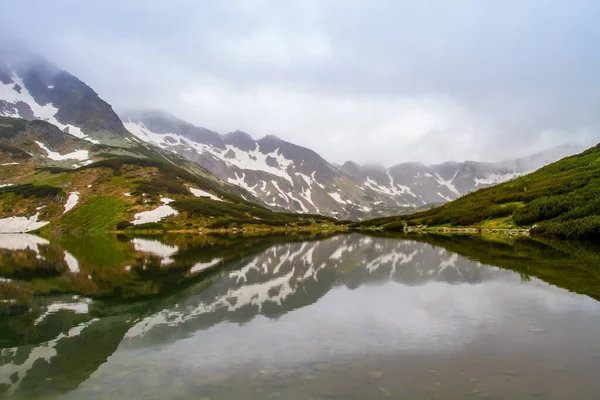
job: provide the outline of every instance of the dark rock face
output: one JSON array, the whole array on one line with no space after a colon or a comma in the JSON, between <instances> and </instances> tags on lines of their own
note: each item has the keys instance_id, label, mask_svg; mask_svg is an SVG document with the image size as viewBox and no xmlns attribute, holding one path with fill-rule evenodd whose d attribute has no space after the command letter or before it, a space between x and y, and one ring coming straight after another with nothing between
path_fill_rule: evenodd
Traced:
<instances>
[{"instance_id":1,"label":"dark rock face","mask_svg":"<svg viewBox=\"0 0 600 400\"><path fill-rule=\"evenodd\" d=\"M90 150L93 145L88 141L77 138L67 134L54 125L42 120L27 120L15 118L0 117L0 157L4 160L17 160L27 159L31 160L38 166L58 166L71 168L79 160L75 159L60 160L49 156L48 150L62 154L66 154L75 150Z\"/></svg>"},{"instance_id":2,"label":"dark rock face","mask_svg":"<svg viewBox=\"0 0 600 400\"><path fill-rule=\"evenodd\" d=\"M240 149L247 152L256 149L256 144L253 138L248 134L244 132L240 131L236 131L227 134L223 136L225 143L231 145Z\"/></svg>"},{"instance_id":3,"label":"dark rock face","mask_svg":"<svg viewBox=\"0 0 600 400\"><path fill-rule=\"evenodd\" d=\"M44 121L34 120L28 123L26 130L30 133L38 137L51 148L60 148L65 141L67 136L59 129L55 126Z\"/></svg>"},{"instance_id":4,"label":"dark rock face","mask_svg":"<svg viewBox=\"0 0 600 400\"><path fill-rule=\"evenodd\" d=\"M119 117L113 110L111 106L103 100L88 86L67 72L61 71L54 78L54 88L52 91L53 98L59 110L56 116L57 120L63 123L69 123L80 127L85 131L106 131L118 134L124 135L126 131Z\"/></svg>"}]
</instances>

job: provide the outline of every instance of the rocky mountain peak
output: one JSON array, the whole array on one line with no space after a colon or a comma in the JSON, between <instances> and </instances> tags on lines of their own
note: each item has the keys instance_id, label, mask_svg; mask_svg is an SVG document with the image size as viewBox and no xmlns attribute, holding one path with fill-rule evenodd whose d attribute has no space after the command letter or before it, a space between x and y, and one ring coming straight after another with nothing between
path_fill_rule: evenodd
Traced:
<instances>
[{"instance_id":1,"label":"rocky mountain peak","mask_svg":"<svg viewBox=\"0 0 600 400\"><path fill-rule=\"evenodd\" d=\"M4 46L0 52L0 116L23 118L29 120L39 119L48 121L74 136L94 142L109 141L115 138L122 138L128 134L120 119L109 104L100 98L96 92L83 82L69 73L60 69L50 62L25 50Z\"/></svg>"},{"instance_id":2,"label":"rocky mountain peak","mask_svg":"<svg viewBox=\"0 0 600 400\"><path fill-rule=\"evenodd\" d=\"M241 149L245 151L249 151L256 148L256 143L254 139L247 133L239 130L225 134L224 137L225 142Z\"/></svg>"}]
</instances>

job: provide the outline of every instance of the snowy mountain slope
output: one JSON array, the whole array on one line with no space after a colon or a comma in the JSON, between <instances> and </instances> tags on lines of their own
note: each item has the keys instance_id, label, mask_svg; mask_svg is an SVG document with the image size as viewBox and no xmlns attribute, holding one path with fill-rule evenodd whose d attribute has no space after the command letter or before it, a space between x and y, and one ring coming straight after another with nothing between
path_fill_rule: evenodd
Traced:
<instances>
[{"instance_id":1,"label":"snowy mountain slope","mask_svg":"<svg viewBox=\"0 0 600 400\"><path fill-rule=\"evenodd\" d=\"M28 120L40 119L51 123L67 133L89 142L126 145L123 140L128 134L119 118L110 105L100 98L91 88L69 73L60 69L43 58L20 49L5 46L0 49L0 116L20 118Z\"/></svg>"},{"instance_id":2,"label":"snowy mountain slope","mask_svg":"<svg viewBox=\"0 0 600 400\"><path fill-rule=\"evenodd\" d=\"M320 213L345 218L349 217L353 210L364 214L364 192L355 189L348 177L311 150L284 141L274 136L267 136L257 141L246 133L238 131L223 135L191 125L162 112L151 111L138 113L124 113L122 117L126 128L140 139L166 149L173 150L190 160L197 162L224 180L242 187L273 208L282 208L293 212L310 213ZM339 187L346 185L350 188L342 192Z\"/></svg>"},{"instance_id":3,"label":"snowy mountain slope","mask_svg":"<svg viewBox=\"0 0 600 400\"><path fill-rule=\"evenodd\" d=\"M524 174L532 172L550 163L583 150L580 146L565 144L522 158L494 163L477 162L473 161L457 162L449 162L429 166L418 163L404 163L395 165L389 168L366 166L362 166L352 163L345 164L340 168L355 179L365 181L371 186L383 191L391 191L398 187L406 187L425 204L449 201L478 189L510 180Z\"/></svg>"},{"instance_id":4,"label":"snowy mountain slope","mask_svg":"<svg viewBox=\"0 0 600 400\"><path fill-rule=\"evenodd\" d=\"M417 163L405 163L386 168L378 166L362 166L349 161L339 168L329 163L312 150L295 145L273 136L266 136L256 141L246 133L238 131L222 135L204 128L194 126L167 113L153 110L120 113L126 128L141 140L175 152L201 165L222 179L242 187L272 208L302 213L320 213L342 219L359 219L403 213L431 203L440 203L455 199L471 191L508 180L576 151L572 146L565 146L526 158L499 163L461 162L450 162L429 166Z\"/></svg>"}]
</instances>

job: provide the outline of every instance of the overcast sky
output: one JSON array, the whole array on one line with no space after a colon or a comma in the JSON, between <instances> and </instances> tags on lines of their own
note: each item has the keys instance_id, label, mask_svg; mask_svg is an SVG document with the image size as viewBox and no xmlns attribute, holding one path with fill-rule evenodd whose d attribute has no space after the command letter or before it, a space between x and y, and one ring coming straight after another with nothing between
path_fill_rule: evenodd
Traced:
<instances>
[{"instance_id":1,"label":"overcast sky","mask_svg":"<svg viewBox=\"0 0 600 400\"><path fill-rule=\"evenodd\" d=\"M160 108L197 125L225 133L240 128L258 139L268 133L313 149L330 161L340 163L348 159L389 165L406 161L434 162L466 159L492 161L523 155L566 142L596 143L600 141L600 1L498 0L483 1L263 0L211 1L14 0L0 7L0 34L16 38L84 81L116 108Z\"/></svg>"}]
</instances>

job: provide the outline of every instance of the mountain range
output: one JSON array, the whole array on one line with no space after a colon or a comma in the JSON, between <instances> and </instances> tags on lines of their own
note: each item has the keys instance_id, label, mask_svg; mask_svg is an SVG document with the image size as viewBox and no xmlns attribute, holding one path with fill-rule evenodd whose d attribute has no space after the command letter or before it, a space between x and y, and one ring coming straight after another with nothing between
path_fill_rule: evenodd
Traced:
<instances>
[{"instance_id":1,"label":"mountain range","mask_svg":"<svg viewBox=\"0 0 600 400\"><path fill-rule=\"evenodd\" d=\"M120 114L126 128L141 140L174 152L203 166L223 180L243 187L267 205L274 208L280 208L299 213L316 213L335 217L339 219L362 219L404 213L429 205L449 201L475 190L512 179L579 150L577 146L566 144L523 158L494 163L468 161L426 165L419 163L401 163L388 168L371 165L364 166L350 161L340 166L333 165L311 150L283 140L271 134L255 141L248 133L237 131L223 135L207 129L195 126L162 111L126 111Z\"/></svg>"},{"instance_id":2,"label":"mountain range","mask_svg":"<svg viewBox=\"0 0 600 400\"><path fill-rule=\"evenodd\" d=\"M467 162L448 162L436 165L426 165L418 163L401 163L388 168L370 165L364 166L350 161L340 166L330 163L313 151L270 135L257 140L241 131L222 134L191 124L162 111L148 110L123 112L119 114L91 88L76 77L38 56L13 48L2 48L0 52L0 116L47 121L69 136L63 137L56 133L44 133L45 139L36 145L35 126L27 125L28 143L22 150L31 154L35 150L47 162L51 157L51 152L61 154L60 167L81 167L108 154L135 157L160 157L187 170L194 170L226 192L241 197L246 201L261 203L275 211L325 215L341 219L357 220L404 213L452 200L477 189L511 179L579 150L575 145L564 145L525 158L496 163ZM63 158L76 150L94 153L97 157ZM5 141L3 151L10 156L6 146L13 146Z\"/></svg>"}]
</instances>

